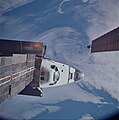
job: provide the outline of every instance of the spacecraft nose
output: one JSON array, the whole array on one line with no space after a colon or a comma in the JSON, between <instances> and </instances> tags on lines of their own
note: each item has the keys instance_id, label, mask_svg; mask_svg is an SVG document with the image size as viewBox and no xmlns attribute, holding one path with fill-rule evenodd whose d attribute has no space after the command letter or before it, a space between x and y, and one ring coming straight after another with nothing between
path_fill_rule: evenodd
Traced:
<instances>
[{"instance_id":1,"label":"spacecraft nose","mask_svg":"<svg viewBox=\"0 0 119 120\"><path fill-rule=\"evenodd\" d=\"M85 74L84 76L84 73L80 73L80 79L84 78Z\"/></svg>"},{"instance_id":2,"label":"spacecraft nose","mask_svg":"<svg viewBox=\"0 0 119 120\"><path fill-rule=\"evenodd\" d=\"M79 80L83 78L84 78L85 74L84 76L84 73L80 72L82 71L76 70L75 75L75 81Z\"/></svg>"}]
</instances>

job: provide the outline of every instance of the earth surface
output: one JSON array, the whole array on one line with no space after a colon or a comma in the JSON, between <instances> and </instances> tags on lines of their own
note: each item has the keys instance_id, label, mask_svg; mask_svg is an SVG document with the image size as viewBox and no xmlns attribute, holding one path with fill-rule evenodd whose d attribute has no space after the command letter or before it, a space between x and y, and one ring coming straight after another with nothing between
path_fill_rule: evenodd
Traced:
<instances>
[{"instance_id":1,"label":"earth surface","mask_svg":"<svg viewBox=\"0 0 119 120\"><path fill-rule=\"evenodd\" d=\"M0 116L7 119L79 119L84 120L91 119L103 119L110 116L114 113L119 111L119 52L95 53L91 54L87 46L91 41L98 37L115 28L119 26L119 1L117 0L52 0L0 0L0 38L15 39L21 40L38 41L43 42L47 47L46 55L45 57L65 63L75 67L85 73L85 77L79 81L74 83L58 87L50 88L43 89L44 96L41 98L28 96L18 95L0 104Z\"/></svg>"}]
</instances>

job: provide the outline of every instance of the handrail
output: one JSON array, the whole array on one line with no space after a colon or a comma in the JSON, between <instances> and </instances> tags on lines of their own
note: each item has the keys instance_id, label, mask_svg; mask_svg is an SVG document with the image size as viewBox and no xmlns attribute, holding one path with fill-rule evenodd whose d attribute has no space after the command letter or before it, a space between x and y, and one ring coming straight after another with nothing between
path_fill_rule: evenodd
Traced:
<instances>
[{"instance_id":1,"label":"handrail","mask_svg":"<svg viewBox=\"0 0 119 120\"><path fill-rule=\"evenodd\" d=\"M1 81L5 79L9 79L8 80L0 84L1 87L2 85L7 83L10 82L10 81L20 77L26 74L35 70L35 68L33 67L31 67L25 70L23 70L19 72L9 75L3 78L0 78L0 82Z\"/></svg>"}]
</instances>

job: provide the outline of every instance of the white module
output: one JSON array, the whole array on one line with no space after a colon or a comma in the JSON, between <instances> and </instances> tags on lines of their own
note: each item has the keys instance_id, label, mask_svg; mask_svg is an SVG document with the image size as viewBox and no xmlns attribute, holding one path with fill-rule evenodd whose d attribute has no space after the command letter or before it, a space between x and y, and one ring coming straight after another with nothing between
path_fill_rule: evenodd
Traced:
<instances>
[{"instance_id":1,"label":"white module","mask_svg":"<svg viewBox=\"0 0 119 120\"><path fill-rule=\"evenodd\" d=\"M40 65L40 70L39 85L41 88L52 87L61 85L65 85L65 84L73 82L78 80L82 78L83 76L84 78L84 74L80 71L74 68L62 63L54 61L49 59L41 58L39 59L42 59L41 66Z\"/></svg>"}]
</instances>

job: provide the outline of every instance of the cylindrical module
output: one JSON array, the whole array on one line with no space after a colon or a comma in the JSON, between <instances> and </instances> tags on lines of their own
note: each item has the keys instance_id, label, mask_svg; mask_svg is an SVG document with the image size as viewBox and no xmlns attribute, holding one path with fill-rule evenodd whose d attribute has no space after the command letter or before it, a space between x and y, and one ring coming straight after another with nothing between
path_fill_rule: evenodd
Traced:
<instances>
[{"instance_id":1,"label":"cylindrical module","mask_svg":"<svg viewBox=\"0 0 119 120\"><path fill-rule=\"evenodd\" d=\"M46 46L42 44L44 43L36 42L22 41L13 40L0 39L0 54L3 55L19 54L37 54L41 56L43 56L46 48Z\"/></svg>"}]
</instances>

